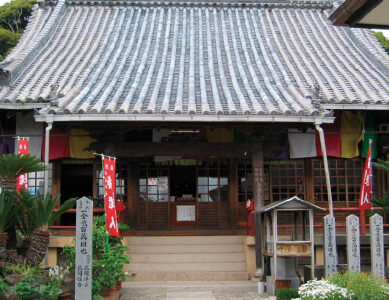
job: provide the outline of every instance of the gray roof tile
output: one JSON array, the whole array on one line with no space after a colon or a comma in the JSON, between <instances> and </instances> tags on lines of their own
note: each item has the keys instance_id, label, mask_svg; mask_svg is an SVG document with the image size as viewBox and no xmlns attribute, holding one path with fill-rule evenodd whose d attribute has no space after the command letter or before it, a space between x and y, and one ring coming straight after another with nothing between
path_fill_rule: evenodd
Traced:
<instances>
[{"instance_id":1,"label":"gray roof tile","mask_svg":"<svg viewBox=\"0 0 389 300\"><path fill-rule=\"evenodd\" d=\"M58 85L58 106L53 105L41 112L59 114L90 114L227 115L256 115L313 116L323 114L324 110L314 103L312 88L316 83L320 88L320 101L324 104L389 104L389 59L370 32L364 30L333 27L328 20L329 8L326 2L308 3L284 2L233 4L226 1L215 6L210 3L184 3L118 2L114 5L104 1L93 3L59 0L57 4L34 9L27 28L18 45L0 65L0 102L48 102L52 85Z\"/></svg>"}]
</instances>

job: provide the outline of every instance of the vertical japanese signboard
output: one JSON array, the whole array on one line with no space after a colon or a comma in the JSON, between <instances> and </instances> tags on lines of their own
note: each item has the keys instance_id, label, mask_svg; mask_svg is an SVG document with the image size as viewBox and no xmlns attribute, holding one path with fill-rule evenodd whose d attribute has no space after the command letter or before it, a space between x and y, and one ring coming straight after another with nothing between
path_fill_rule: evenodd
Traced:
<instances>
[{"instance_id":1,"label":"vertical japanese signboard","mask_svg":"<svg viewBox=\"0 0 389 300\"><path fill-rule=\"evenodd\" d=\"M76 243L75 276L75 300L91 300L92 298L91 290L92 274L92 239L93 217L93 201L85 197L77 200L76 225Z\"/></svg>"},{"instance_id":2,"label":"vertical japanese signboard","mask_svg":"<svg viewBox=\"0 0 389 300\"><path fill-rule=\"evenodd\" d=\"M337 256L336 241L335 218L331 215L327 215L323 218L324 220L324 242L325 264L325 276L327 276L337 272Z\"/></svg>"},{"instance_id":3,"label":"vertical japanese signboard","mask_svg":"<svg viewBox=\"0 0 389 300\"><path fill-rule=\"evenodd\" d=\"M119 231L118 226L116 209L115 202L116 180L116 162L115 158L107 157L103 157L104 182L104 193L105 205L106 223L106 227L109 234L114 236L119 237Z\"/></svg>"},{"instance_id":4,"label":"vertical japanese signboard","mask_svg":"<svg viewBox=\"0 0 389 300\"><path fill-rule=\"evenodd\" d=\"M347 253L347 258L348 270L354 271L356 272L360 272L360 240L359 219L356 215L349 215L346 219L346 231Z\"/></svg>"},{"instance_id":5,"label":"vertical japanese signboard","mask_svg":"<svg viewBox=\"0 0 389 300\"><path fill-rule=\"evenodd\" d=\"M18 137L17 142L17 153L23 155L25 155L29 154L29 142L28 138ZM17 177L17 185L16 190L19 191L22 189L28 189L28 174L26 173L27 174L23 174Z\"/></svg>"},{"instance_id":6,"label":"vertical japanese signboard","mask_svg":"<svg viewBox=\"0 0 389 300\"><path fill-rule=\"evenodd\" d=\"M381 215L375 214L370 219L370 232L371 254L371 271L377 275L383 278L385 277L385 258L384 249L383 226L383 219Z\"/></svg>"}]
</instances>

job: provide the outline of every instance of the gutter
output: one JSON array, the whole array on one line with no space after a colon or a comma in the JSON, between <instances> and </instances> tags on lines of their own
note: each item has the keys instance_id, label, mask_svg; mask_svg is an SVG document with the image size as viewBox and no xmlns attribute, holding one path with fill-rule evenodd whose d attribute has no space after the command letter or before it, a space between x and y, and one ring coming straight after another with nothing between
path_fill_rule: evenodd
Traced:
<instances>
[{"instance_id":1,"label":"gutter","mask_svg":"<svg viewBox=\"0 0 389 300\"><path fill-rule=\"evenodd\" d=\"M50 141L50 132L52 128L53 122L52 118L51 120L46 121L48 125L47 126L45 130L45 151L44 164L48 169L49 161ZM47 195L48 191L48 170L47 168L44 172L44 195Z\"/></svg>"},{"instance_id":2,"label":"gutter","mask_svg":"<svg viewBox=\"0 0 389 300\"><path fill-rule=\"evenodd\" d=\"M212 115L178 114L75 114L65 115L43 114L41 115L35 115L35 121L40 122L49 122L46 120L51 120L51 122L64 122L79 121L83 122L94 121L98 121L102 122L109 121L139 121L172 122L235 122L276 122L311 123L316 123L320 124L325 123L333 123L335 119L334 117L315 116L283 116L261 115Z\"/></svg>"},{"instance_id":3,"label":"gutter","mask_svg":"<svg viewBox=\"0 0 389 300\"><path fill-rule=\"evenodd\" d=\"M320 123L315 123L315 127L319 134L320 143L323 157L324 168L326 181L327 192L329 208L330 215L332 216L334 215L333 210L332 196L330 180L328 164L328 159L326 151L326 147L325 143L324 132L322 128L320 127Z\"/></svg>"}]
</instances>

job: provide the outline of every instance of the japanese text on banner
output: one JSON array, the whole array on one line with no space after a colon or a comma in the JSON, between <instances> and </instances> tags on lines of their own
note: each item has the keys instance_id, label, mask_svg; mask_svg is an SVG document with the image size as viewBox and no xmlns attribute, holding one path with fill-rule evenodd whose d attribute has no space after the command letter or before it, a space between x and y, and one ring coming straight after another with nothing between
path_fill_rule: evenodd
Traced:
<instances>
[{"instance_id":1,"label":"japanese text on banner","mask_svg":"<svg viewBox=\"0 0 389 300\"><path fill-rule=\"evenodd\" d=\"M29 142L28 138L22 138L18 137L18 148L17 153L21 155L28 155L29 153ZM28 189L28 174L26 173L27 174L23 174L17 177L17 185L16 190L19 191L22 189Z\"/></svg>"},{"instance_id":2,"label":"japanese text on banner","mask_svg":"<svg viewBox=\"0 0 389 300\"><path fill-rule=\"evenodd\" d=\"M109 234L114 236L119 237L119 231L118 227L116 210L115 203L116 178L116 163L115 159L105 157L103 158L104 178L104 193L105 203L106 223L106 227Z\"/></svg>"}]
</instances>

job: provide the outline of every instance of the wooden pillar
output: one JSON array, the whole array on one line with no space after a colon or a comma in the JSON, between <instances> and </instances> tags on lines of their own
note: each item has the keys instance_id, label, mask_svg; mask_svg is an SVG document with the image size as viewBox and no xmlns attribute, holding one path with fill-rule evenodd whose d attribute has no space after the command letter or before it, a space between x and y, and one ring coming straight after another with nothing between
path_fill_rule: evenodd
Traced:
<instances>
[{"instance_id":1,"label":"wooden pillar","mask_svg":"<svg viewBox=\"0 0 389 300\"><path fill-rule=\"evenodd\" d=\"M54 197L61 193L61 165L60 161L56 161L52 163L52 197ZM60 200L58 204L57 202L57 207L61 206L60 205Z\"/></svg>"},{"instance_id":2,"label":"wooden pillar","mask_svg":"<svg viewBox=\"0 0 389 300\"><path fill-rule=\"evenodd\" d=\"M264 167L263 148L262 141L257 140L253 146L252 159L253 181L253 196L255 203L255 211L261 210L264 206ZM255 216L255 237L256 259L257 269L259 269L259 273L263 273L263 260L261 252L262 244L262 224L261 215L257 213ZM262 276L262 274L259 275Z\"/></svg>"},{"instance_id":3,"label":"wooden pillar","mask_svg":"<svg viewBox=\"0 0 389 300\"><path fill-rule=\"evenodd\" d=\"M237 165L237 161L235 160L231 160L229 166L229 208L230 224L232 228L236 228L237 226L238 214L238 186Z\"/></svg>"},{"instance_id":4,"label":"wooden pillar","mask_svg":"<svg viewBox=\"0 0 389 300\"><path fill-rule=\"evenodd\" d=\"M135 228L136 224L137 206L137 204L139 200L139 167L138 163L134 162L129 162L128 166L127 193L127 204L128 214L129 218L127 224L131 226L131 228Z\"/></svg>"}]
</instances>

